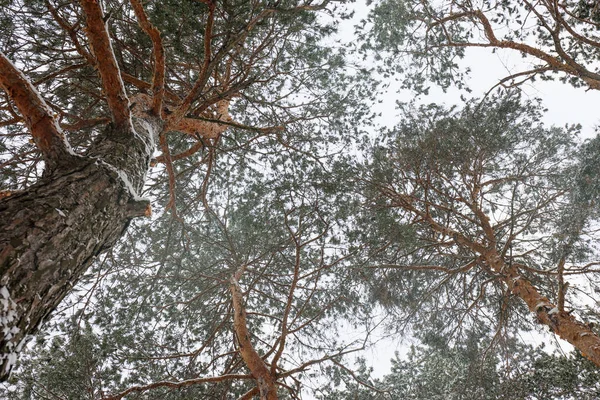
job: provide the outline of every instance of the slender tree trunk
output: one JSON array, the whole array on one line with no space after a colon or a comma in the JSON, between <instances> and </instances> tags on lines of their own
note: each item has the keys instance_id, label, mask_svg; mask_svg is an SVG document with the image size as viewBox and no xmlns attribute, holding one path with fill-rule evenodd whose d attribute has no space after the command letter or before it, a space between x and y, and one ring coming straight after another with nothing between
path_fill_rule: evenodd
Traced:
<instances>
[{"instance_id":1,"label":"slender tree trunk","mask_svg":"<svg viewBox=\"0 0 600 400\"><path fill-rule=\"evenodd\" d=\"M543 296L531 282L521 276L517 268L519 264L510 266L501 261L499 256L495 255L488 260L494 270L503 274L505 283L511 292L522 299L526 304L531 312L535 313L538 322L547 326L552 332L568 342L580 351L582 355L600 367L600 337L591 329L589 325L579 320L569 313L561 309L558 304L553 304L547 297Z\"/></svg>"},{"instance_id":2,"label":"slender tree trunk","mask_svg":"<svg viewBox=\"0 0 600 400\"><path fill-rule=\"evenodd\" d=\"M238 270L230 279L230 291L232 295L234 329L239 347L239 352L247 367L256 381L259 396L260 400L278 400L276 378L271 372L265 362L255 349L251 342L247 324L247 317L245 308L243 304L243 296L238 281L245 270L245 266L241 266Z\"/></svg>"},{"instance_id":3,"label":"slender tree trunk","mask_svg":"<svg viewBox=\"0 0 600 400\"><path fill-rule=\"evenodd\" d=\"M70 291L98 254L110 247L120 238L132 218L150 213L149 201L141 199L137 195L142 188L154 147L155 136L160 127L156 119L147 118L135 120L135 132L107 130L84 157L77 157L46 172L41 180L23 192L14 194L0 201L0 381L6 380L28 336L32 334Z\"/></svg>"}]
</instances>

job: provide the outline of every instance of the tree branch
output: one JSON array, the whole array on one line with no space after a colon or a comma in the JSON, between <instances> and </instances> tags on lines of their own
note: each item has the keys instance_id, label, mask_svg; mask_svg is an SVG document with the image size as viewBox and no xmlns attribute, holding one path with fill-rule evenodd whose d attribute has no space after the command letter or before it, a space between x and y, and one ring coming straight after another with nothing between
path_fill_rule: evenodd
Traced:
<instances>
[{"instance_id":1,"label":"tree branch","mask_svg":"<svg viewBox=\"0 0 600 400\"><path fill-rule=\"evenodd\" d=\"M151 90L152 86L151 84L147 82L125 72L121 70L121 77L123 81L130 84L134 86L141 91L146 91ZM181 102L181 99L175 94L169 91L165 87L165 97L171 102L178 104Z\"/></svg>"},{"instance_id":2,"label":"tree branch","mask_svg":"<svg viewBox=\"0 0 600 400\"><path fill-rule=\"evenodd\" d=\"M153 46L154 71L152 85L152 93L153 97L152 108L152 112L159 117L161 117L162 104L165 90L165 58L163 45L159 30L149 21L140 0L130 0L140 26L152 40Z\"/></svg>"},{"instance_id":3,"label":"tree branch","mask_svg":"<svg viewBox=\"0 0 600 400\"><path fill-rule=\"evenodd\" d=\"M215 3L211 1L205 3L209 5L209 13L206 25L204 39L204 62L200 73L198 79L181 104L168 119L165 129L168 130L169 128L177 125L188 111L191 105L206 84L217 60L217 58L211 62L212 56L212 52L211 43L215 12Z\"/></svg>"},{"instance_id":4,"label":"tree branch","mask_svg":"<svg viewBox=\"0 0 600 400\"><path fill-rule=\"evenodd\" d=\"M170 156L170 162L175 161L186 158L194 154L204 147L204 143L199 140L194 143L191 147L184 151ZM163 149L163 154L157 157L152 163L167 163L167 157Z\"/></svg>"},{"instance_id":5,"label":"tree branch","mask_svg":"<svg viewBox=\"0 0 600 400\"><path fill-rule=\"evenodd\" d=\"M252 375L234 374L226 375L193 379L178 382L168 381L161 381L142 386L137 386L131 387L124 391L114 395L102 398L102 400L119 400L129 394L137 392L138 393L157 388L162 388L166 387L174 389L203 383L218 382L234 379L236 380L243 379L252 379Z\"/></svg>"},{"instance_id":6,"label":"tree branch","mask_svg":"<svg viewBox=\"0 0 600 400\"><path fill-rule=\"evenodd\" d=\"M176 179L167 140L167 137L164 133L159 136L159 142L163 155L169 179L169 201L166 207L166 210L172 209L173 215L177 217L176 200L176 192L175 194L176 186Z\"/></svg>"},{"instance_id":7,"label":"tree branch","mask_svg":"<svg viewBox=\"0 0 600 400\"><path fill-rule=\"evenodd\" d=\"M133 129L131 123L129 106L129 102L114 53L112 49L110 38L104 21L104 17L98 0L79 0L86 16L87 30L87 35L95 57L96 66L100 74L107 102L112 114L113 122L116 128L126 128L128 131Z\"/></svg>"},{"instance_id":8,"label":"tree branch","mask_svg":"<svg viewBox=\"0 0 600 400\"><path fill-rule=\"evenodd\" d=\"M239 124L235 124L229 113L228 107L229 109L230 100L220 100L216 105L214 113L214 119L179 118L175 124L171 126L170 130L180 131L194 136L198 135L205 139L216 139L231 126L240 126Z\"/></svg>"},{"instance_id":9,"label":"tree branch","mask_svg":"<svg viewBox=\"0 0 600 400\"><path fill-rule=\"evenodd\" d=\"M242 292L238 282L246 267L242 265L230 279L230 288L234 312L234 328L239 346L239 351L246 365L256 380L260 395L260 400L277 400L277 390L275 384L275 380L264 361L254 348L250 340L250 334L247 327L246 312L243 305Z\"/></svg>"},{"instance_id":10,"label":"tree branch","mask_svg":"<svg viewBox=\"0 0 600 400\"><path fill-rule=\"evenodd\" d=\"M220 50L212 57L211 43L212 29L214 21L214 3L209 1L210 12L205 31L205 44L204 64L197 80L185 98L179 106L167 119L164 131L177 130L176 127L198 97L208 81L212 72L219 62L236 46L241 44L257 23L275 11L270 9L265 9L245 25L244 29L241 29L237 36L228 43L222 46ZM226 97L222 95L223 100L229 99L234 93Z\"/></svg>"},{"instance_id":11,"label":"tree branch","mask_svg":"<svg viewBox=\"0 0 600 400\"><path fill-rule=\"evenodd\" d=\"M254 396L258 395L259 394L259 390L256 386L249 391L242 395L238 400L250 400L254 398Z\"/></svg>"},{"instance_id":12,"label":"tree branch","mask_svg":"<svg viewBox=\"0 0 600 400\"><path fill-rule=\"evenodd\" d=\"M16 105L31 133L36 144L51 169L59 164L74 159L75 155L47 104L31 83L1 51L0 54L0 85Z\"/></svg>"}]
</instances>

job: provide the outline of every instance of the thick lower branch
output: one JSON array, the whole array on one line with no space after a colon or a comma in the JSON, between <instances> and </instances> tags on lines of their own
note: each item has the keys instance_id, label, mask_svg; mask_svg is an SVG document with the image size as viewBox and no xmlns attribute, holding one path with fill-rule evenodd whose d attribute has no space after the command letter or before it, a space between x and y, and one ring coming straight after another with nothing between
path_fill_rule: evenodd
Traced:
<instances>
[{"instance_id":1,"label":"thick lower branch","mask_svg":"<svg viewBox=\"0 0 600 400\"><path fill-rule=\"evenodd\" d=\"M0 52L0 86L5 90L9 97L16 105L30 130L36 145L42 153L45 160L51 168L60 163L69 162L76 158L54 117L52 112L46 103L28 79Z\"/></svg>"}]
</instances>

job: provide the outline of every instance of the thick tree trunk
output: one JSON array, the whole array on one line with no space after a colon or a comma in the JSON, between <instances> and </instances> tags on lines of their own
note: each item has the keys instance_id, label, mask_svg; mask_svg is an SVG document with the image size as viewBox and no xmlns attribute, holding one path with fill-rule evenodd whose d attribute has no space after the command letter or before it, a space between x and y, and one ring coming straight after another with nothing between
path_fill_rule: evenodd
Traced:
<instances>
[{"instance_id":1,"label":"thick tree trunk","mask_svg":"<svg viewBox=\"0 0 600 400\"><path fill-rule=\"evenodd\" d=\"M141 199L137 196L143 185L154 146L154 136L161 126L155 121L149 118L136 120L136 132L108 131L92 147L87 156L78 158L68 165L62 165L47 173L40 181L24 191L0 200L0 381L6 380L27 337L33 333L69 292L99 253L113 245L120 237L132 218L149 212L149 201Z\"/></svg>"}]
</instances>

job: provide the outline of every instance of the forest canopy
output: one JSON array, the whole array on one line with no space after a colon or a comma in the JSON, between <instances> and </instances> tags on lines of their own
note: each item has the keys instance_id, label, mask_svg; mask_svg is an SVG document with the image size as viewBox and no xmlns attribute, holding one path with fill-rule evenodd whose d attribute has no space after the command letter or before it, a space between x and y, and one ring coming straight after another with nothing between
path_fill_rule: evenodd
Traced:
<instances>
[{"instance_id":1,"label":"forest canopy","mask_svg":"<svg viewBox=\"0 0 600 400\"><path fill-rule=\"evenodd\" d=\"M362 4L329 0L147 0L0 0L0 239L0 394L7 399L502 399L593 399L600 396L599 271L600 138L583 131L576 118L564 127L548 124L543 99L529 97L523 86L552 80L584 90L600 90L598 63L600 10L591 2L489 2L382 0ZM472 88L464 64L471 48L513 52L524 59L522 70L498 77L492 87ZM455 104L444 104L428 94L435 88L461 93ZM400 94L388 91L393 80L400 81Z\"/></svg>"}]
</instances>

